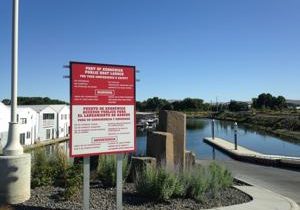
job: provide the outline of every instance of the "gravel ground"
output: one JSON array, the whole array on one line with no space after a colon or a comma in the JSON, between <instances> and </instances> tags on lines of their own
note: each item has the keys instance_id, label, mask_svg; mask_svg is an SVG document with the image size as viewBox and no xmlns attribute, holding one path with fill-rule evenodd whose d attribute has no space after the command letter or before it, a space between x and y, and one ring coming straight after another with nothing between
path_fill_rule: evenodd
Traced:
<instances>
[{"instance_id":1,"label":"gravel ground","mask_svg":"<svg viewBox=\"0 0 300 210\"><path fill-rule=\"evenodd\" d=\"M234 188L230 188L221 191L219 197L214 199L206 197L204 203L198 203L191 199L172 199L167 202L155 202L139 195L136 192L133 184L128 184L126 183L123 188L123 201L124 209L136 210L157 209L175 210L176 209L201 209L238 204L251 201L250 197L242 192ZM19 205L10 206L6 209L25 210L33 210L60 209L77 210L82 208L82 198L81 194L76 195L73 200L64 201L60 199L60 193L64 190L56 187L40 187L31 190L31 199ZM90 209L105 210L116 209L115 196L115 188L103 188L97 183L91 184L90 196L91 198Z\"/></svg>"}]
</instances>

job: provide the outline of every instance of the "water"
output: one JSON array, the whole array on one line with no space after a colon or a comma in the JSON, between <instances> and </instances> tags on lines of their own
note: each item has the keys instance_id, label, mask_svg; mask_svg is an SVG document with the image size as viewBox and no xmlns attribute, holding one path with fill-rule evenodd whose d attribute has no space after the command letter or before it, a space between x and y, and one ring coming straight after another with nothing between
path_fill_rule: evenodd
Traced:
<instances>
[{"instance_id":1,"label":"water","mask_svg":"<svg viewBox=\"0 0 300 210\"><path fill-rule=\"evenodd\" d=\"M276 137L260 132L245 127L239 124L238 131L238 144L252 150L266 154L278 155L293 156L300 157L300 144L292 143ZM203 137L211 137L211 120L207 119L189 119L187 122L187 135L186 144L187 150L193 151L196 155L198 159L220 159L225 160L230 158L217 150L215 150L210 146L203 142ZM215 120L215 137L219 137L227 140L234 143L234 135L233 122ZM137 154L146 154L146 133L141 133L137 135Z\"/></svg>"}]
</instances>

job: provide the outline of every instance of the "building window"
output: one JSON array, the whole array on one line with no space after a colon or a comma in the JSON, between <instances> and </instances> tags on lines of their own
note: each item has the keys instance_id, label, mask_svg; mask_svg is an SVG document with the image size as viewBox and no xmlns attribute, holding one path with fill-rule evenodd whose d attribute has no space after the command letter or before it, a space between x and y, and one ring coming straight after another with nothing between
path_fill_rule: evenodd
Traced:
<instances>
[{"instance_id":1,"label":"building window","mask_svg":"<svg viewBox=\"0 0 300 210\"><path fill-rule=\"evenodd\" d=\"M31 133L29 132L26 133L26 138L29 139L31 135Z\"/></svg>"},{"instance_id":2,"label":"building window","mask_svg":"<svg viewBox=\"0 0 300 210\"><path fill-rule=\"evenodd\" d=\"M61 120L63 120L63 115L61 115Z\"/></svg>"},{"instance_id":3,"label":"building window","mask_svg":"<svg viewBox=\"0 0 300 210\"><path fill-rule=\"evenodd\" d=\"M21 133L20 136L20 144L23 145L25 144L25 133Z\"/></svg>"},{"instance_id":4,"label":"building window","mask_svg":"<svg viewBox=\"0 0 300 210\"><path fill-rule=\"evenodd\" d=\"M51 129L46 129L46 139L50 139L51 137Z\"/></svg>"},{"instance_id":5,"label":"building window","mask_svg":"<svg viewBox=\"0 0 300 210\"><path fill-rule=\"evenodd\" d=\"M27 118L20 118L21 125L22 124L27 124Z\"/></svg>"},{"instance_id":6,"label":"building window","mask_svg":"<svg viewBox=\"0 0 300 210\"><path fill-rule=\"evenodd\" d=\"M54 114L52 113L44 113L43 116L43 120L53 120L54 118Z\"/></svg>"}]
</instances>

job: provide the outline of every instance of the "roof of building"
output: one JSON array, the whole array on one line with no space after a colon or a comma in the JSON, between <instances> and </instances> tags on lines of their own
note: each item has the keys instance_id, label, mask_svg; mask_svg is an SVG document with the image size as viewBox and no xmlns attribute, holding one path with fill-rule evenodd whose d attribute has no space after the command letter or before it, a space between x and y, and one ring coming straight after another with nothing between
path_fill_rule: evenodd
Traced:
<instances>
[{"instance_id":1,"label":"roof of building","mask_svg":"<svg viewBox=\"0 0 300 210\"><path fill-rule=\"evenodd\" d=\"M50 105L51 109L52 108L58 113L65 107L67 106L68 108L68 105L64 104L60 104L62 105Z\"/></svg>"},{"instance_id":2,"label":"roof of building","mask_svg":"<svg viewBox=\"0 0 300 210\"><path fill-rule=\"evenodd\" d=\"M24 107L32 108L34 110L39 113L40 112L45 109L49 107L55 111L56 113L56 110L49 105L19 105L21 106L17 106L21 108Z\"/></svg>"}]
</instances>

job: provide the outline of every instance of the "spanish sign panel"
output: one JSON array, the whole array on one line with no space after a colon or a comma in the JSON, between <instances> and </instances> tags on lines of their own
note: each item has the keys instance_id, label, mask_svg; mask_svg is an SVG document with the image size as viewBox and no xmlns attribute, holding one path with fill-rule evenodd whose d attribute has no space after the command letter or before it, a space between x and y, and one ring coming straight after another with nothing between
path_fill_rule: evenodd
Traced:
<instances>
[{"instance_id":1,"label":"spanish sign panel","mask_svg":"<svg viewBox=\"0 0 300 210\"><path fill-rule=\"evenodd\" d=\"M70 154L71 157L80 157L99 154L110 153L115 153L130 152L135 150L135 137L136 139L135 129L135 66L129 66L74 62L70 62L71 108Z\"/></svg>"}]
</instances>

